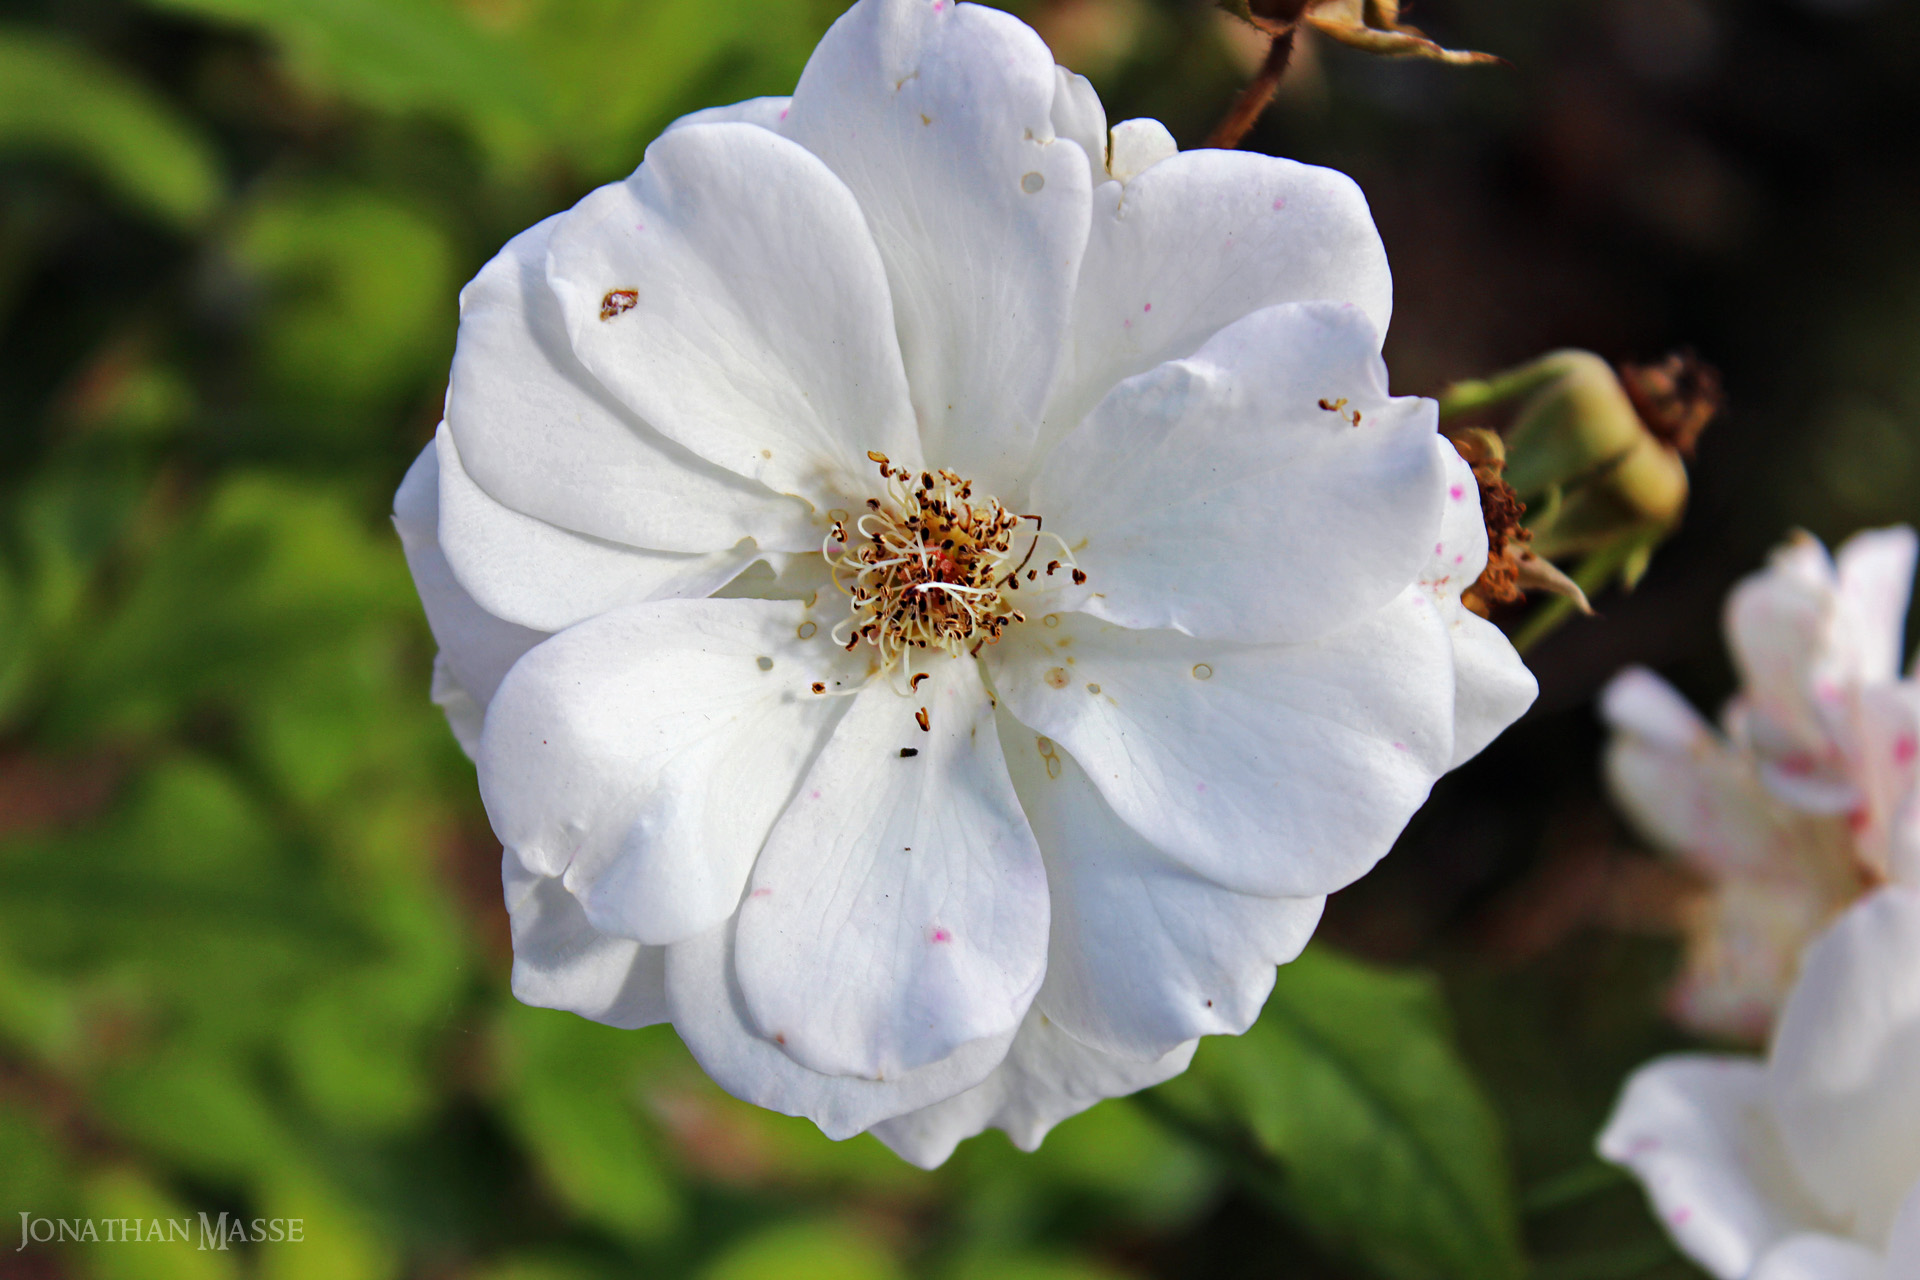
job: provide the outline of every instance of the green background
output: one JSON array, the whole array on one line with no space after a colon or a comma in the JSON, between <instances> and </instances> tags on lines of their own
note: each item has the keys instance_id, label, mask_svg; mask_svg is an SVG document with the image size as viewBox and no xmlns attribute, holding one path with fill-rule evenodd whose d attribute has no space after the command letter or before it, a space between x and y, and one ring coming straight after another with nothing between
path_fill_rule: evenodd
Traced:
<instances>
[{"instance_id":1,"label":"green background","mask_svg":"<svg viewBox=\"0 0 1920 1280\"><path fill-rule=\"evenodd\" d=\"M1734 410L1704 441L1688 523L1641 588L1536 651L1543 699L1527 722L1443 786L1381 869L1344 895L1248 1037L1205 1043L1187 1077L1066 1122L1030 1157L990 1133L934 1174L733 1101L704 1080L668 1028L623 1033L510 1001L497 858L467 765L425 695L432 650L386 517L392 488L437 421L460 286L510 235L634 166L647 140L681 111L788 88L837 7L800 0L12 0L0 5L0 1277L551 1280L633 1275L731 1280L1088 1280L1126 1276L1591 1280L1688 1275L1629 1184L1591 1158L1591 1139L1628 1068L1685 1040L1658 1016L1676 948L1659 930L1674 888L1618 828L1597 788L1593 688L1627 660L1659 665L1709 706L1729 688L1715 617L1723 590L1794 522L1829 536L1920 513L1920 16L1910 4L1729 0L1435 0L1411 18L1511 65L1467 70L1385 62L1309 42L1250 146L1348 169L1370 195L1396 271L1395 386L1424 393L1566 343L1641 358L1690 342L1726 372ZM1102 89L1112 119L1155 114L1195 146L1246 75L1248 48L1206 7L1169 0L1051 0L1016 7ZM301 1244L14 1246L17 1217L172 1218L204 1212L303 1219Z\"/></svg>"}]
</instances>

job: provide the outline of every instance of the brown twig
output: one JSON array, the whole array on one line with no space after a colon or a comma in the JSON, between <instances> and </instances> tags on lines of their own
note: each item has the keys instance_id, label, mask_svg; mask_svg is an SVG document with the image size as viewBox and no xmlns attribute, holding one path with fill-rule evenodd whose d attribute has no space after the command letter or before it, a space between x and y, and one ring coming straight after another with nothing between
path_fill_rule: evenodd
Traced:
<instances>
[{"instance_id":1,"label":"brown twig","mask_svg":"<svg viewBox=\"0 0 1920 1280\"><path fill-rule=\"evenodd\" d=\"M1272 35L1268 52L1256 76L1236 98L1226 114L1208 137L1206 145L1213 148L1236 149L1270 103L1289 63L1296 36L1296 25L1289 24Z\"/></svg>"}]
</instances>

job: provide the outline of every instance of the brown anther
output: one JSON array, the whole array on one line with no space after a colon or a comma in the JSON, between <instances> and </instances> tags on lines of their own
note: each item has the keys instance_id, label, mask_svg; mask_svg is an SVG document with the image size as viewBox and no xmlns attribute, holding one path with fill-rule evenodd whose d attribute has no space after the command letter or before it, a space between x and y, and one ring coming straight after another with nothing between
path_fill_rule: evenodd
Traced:
<instances>
[{"instance_id":1,"label":"brown anther","mask_svg":"<svg viewBox=\"0 0 1920 1280\"><path fill-rule=\"evenodd\" d=\"M1084 585L1087 580L1088 576L1085 572L1076 567L1072 569L1072 579L1075 585Z\"/></svg>"},{"instance_id":2,"label":"brown anther","mask_svg":"<svg viewBox=\"0 0 1920 1280\"><path fill-rule=\"evenodd\" d=\"M916 712L914 718L920 729L924 732L930 731L930 724L928 711L926 707L921 707Z\"/></svg>"},{"instance_id":3,"label":"brown anther","mask_svg":"<svg viewBox=\"0 0 1920 1280\"><path fill-rule=\"evenodd\" d=\"M890 465L890 460L887 455L877 451L869 450L866 455L871 461L884 467Z\"/></svg>"},{"instance_id":4,"label":"brown anther","mask_svg":"<svg viewBox=\"0 0 1920 1280\"><path fill-rule=\"evenodd\" d=\"M910 690L916 691L921 683L930 677L928 672L922 672L914 675L909 682Z\"/></svg>"},{"instance_id":5,"label":"brown anther","mask_svg":"<svg viewBox=\"0 0 1920 1280\"><path fill-rule=\"evenodd\" d=\"M609 290L603 298L598 317L603 321L608 321L632 309L637 303L637 291L632 289Z\"/></svg>"},{"instance_id":6,"label":"brown anther","mask_svg":"<svg viewBox=\"0 0 1920 1280\"><path fill-rule=\"evenodd\" d=\"M811 689L814 694L824 694L826 687L824 682L812 682Z\"/></svg>"}]
</instances>

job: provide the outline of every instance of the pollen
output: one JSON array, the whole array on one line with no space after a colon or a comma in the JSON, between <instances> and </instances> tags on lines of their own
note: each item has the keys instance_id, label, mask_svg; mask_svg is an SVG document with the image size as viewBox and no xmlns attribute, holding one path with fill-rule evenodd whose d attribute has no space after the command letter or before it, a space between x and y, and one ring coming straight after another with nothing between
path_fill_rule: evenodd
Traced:
<instances>
[{"instance_id":1,"label":"pollen","mask_svg":"<svg viewBox=\"0 0 1920 1280\"><path fill-rule=\"evenodd\" d=\"M1043 531L1041 517L1015 513L993 498L975 493L973 483L947 470L910 472L877 452L867 454L887 486L885 497L869 499L857 521L836 521L822 545L836 586L850 598L850 612L832 631L833 641L851 652L865 642L877 649L881 673L905 669L913 685L916 654L976 655L982 646L999 642L1008 627L1027 620L1014 602L1023 578L1044 542L1058 555L1028 577L1027 582L1083 583L1087 576L1074 564L1072 551L1057 535Z\"/></svg>"}]
</instances>

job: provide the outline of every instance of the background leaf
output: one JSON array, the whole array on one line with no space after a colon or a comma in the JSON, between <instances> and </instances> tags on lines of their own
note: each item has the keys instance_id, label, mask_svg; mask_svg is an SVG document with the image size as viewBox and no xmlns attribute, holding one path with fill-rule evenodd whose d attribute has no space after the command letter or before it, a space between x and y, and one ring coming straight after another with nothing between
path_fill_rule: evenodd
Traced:
<instances>
[{"instance_id":1,"label":"background leaf","mask_svg":"<svg viewBox=\"0 0 1920 1280\"><path fill-rule=\"evenodd\" d=\"M1367 1260L1380 1274L1402 1280L1504 1280L1524 1274L1517 1219L1500 1130L1494 1112L1456 1051L1437 986L1425 975L1385 971L1315 947L1282 969L1263 1015L1245 1036L1206 1041L1188 1074L1157 1090L1154 1098L1190 1130L1243 1155L1248 1178L1331 1249Z\"/></svg>"}]
</instances>

